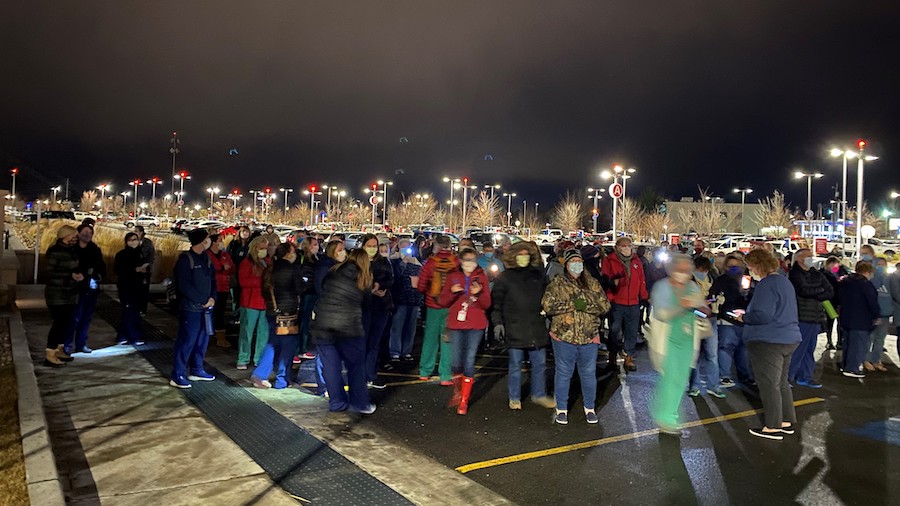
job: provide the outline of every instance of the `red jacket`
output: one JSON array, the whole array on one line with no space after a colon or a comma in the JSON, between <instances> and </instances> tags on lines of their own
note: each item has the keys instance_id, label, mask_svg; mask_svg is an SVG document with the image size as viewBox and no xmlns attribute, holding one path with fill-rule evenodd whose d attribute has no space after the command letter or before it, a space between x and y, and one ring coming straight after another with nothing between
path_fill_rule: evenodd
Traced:
<instances>
[{"instance_id":1,"label":"red jacket","mask_svg":"<svg viewBox=\"0 0 900 506\"><path fill-rule=\"evenodd\" d=\"M235 267L230 255L224 250L217 254L208 249L207 252L212 262L214 272L215 270L217 292L226 292L229 290L231 277L235 272Z\"/></svg>"},{"instance_id":2,"label":"red jacket","mask_svg":"<svg viewBox=\"0 0 900 506\"><path fill-rule=\"evenodd\" d=\"M449 276L449 272L455 272L459 270L459 262L456 256L450 251L441 251L440 253L433 255L426 260L420 272L417 288L421 293L425 294L425 302L427 307L435 309L440 309L446 307L439 304L438 299L440 292L435 296L430 293L432 285L432 279L436 276ZM438 264L447 266L448 273L436 272ZM446 285L446 280L441 287L443 289Z\"/></svg>"},{"instance_id":3,"label":"red jacket","mask_svg":"<svg viewBox=\"0 0 900 506\"><path fill-rule=\"evenodd\" d=\"M632 255L629 263L630 279L626 276L625 265L614 252L602 260L601 274L607 276L610 282L607 291L607 297L611 303L621 305L636 305L649 298L647 290L643 266L640 260L636 255ZM618 286L614 283L618 279Z\"/></svg>"},{"instance_id":4,"label":"red jacket","mask_svg":"<svg viewBox=\"0 0 900 506\"><path fill-rule=\"evenodd\" d=\"M257 274L253 272L254 266L253 261L241 261L238 271L238 280L240 288L240 307L243 307L258 310L266 310L265 300L262 293L262 273Z\"/></svg>"},{"instance_id":5,"label":"red jacket","mask_svg":"<svg viewBox=\"0 0 900 506\"><path fill-rule=\"evenodd\" d=\"M482 330L489 326L485 311L491 307L491 299L488 279L484 271L479 267L470 275L469 289L472 282L477 282L483 289L477 294L472 296L466 288L466 275L460 271L456 271L449 274L444 285L438 302L442 307L449 308L447 320L447 328L451 330ZM468 302L465 320L460 322L458 318L464 302ZM463 292L453 293L451 287L458 284L464 288Z\"/></svg>"}]
</instances>

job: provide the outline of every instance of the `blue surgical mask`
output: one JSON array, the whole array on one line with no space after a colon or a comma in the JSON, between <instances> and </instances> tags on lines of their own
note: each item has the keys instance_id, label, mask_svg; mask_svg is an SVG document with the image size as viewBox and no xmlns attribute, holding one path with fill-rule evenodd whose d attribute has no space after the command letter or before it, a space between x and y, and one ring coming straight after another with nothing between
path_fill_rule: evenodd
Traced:
<instances>
[{"instance_id":1,"label":"blue surgical mask","mask_svg":"<svg viewBox=\"0 0 900 506\"><path fill-rule=\"evenodd\" d=\"M699 271L694 273L695 278L699 281L706 281L708 276L708 273Z\"/></svg>"},{"instance_id":2,"label":"blue surgical mask","mask_svg":"<svg viewBox=\"0 0 900 506\"><path fill-rule=\"evenodd\" d=\"M865 254L861 256L861 260L863 261L870 262L873 260L873 256L866 254Z\"/></svg>"},{"instance_id":3,"label":"blue surgical mask","mask_svg":"<svg viewBox=\"0 0 900 506\"><path fill-rule=\"evenodd\" d=\"M727 271L729 275L733 276L737 276L742 275L744 271L742 267L738 266L730 266Z\"/></svg>"},{"instance_id":4,"label":"blue surgical mask","mask_svg":"<svg viewBox=\"0 0 900 506\"><path fill-rule=\"evenodd\" d=\"M483 255L486 259L492 259L494 255L493 252L484 252Z\"/></svg>"},{"instance_id":5,"label":"blue surgical mask","mask_svg":"<svg viewBox=\"0 0 900 506\"><path fill-rule=\"evenodd\" d=\"M876 274L880 276L884 275L886 271L886 268L883 266L876 266L875 269Z\"/></svg>"}]
</instances>

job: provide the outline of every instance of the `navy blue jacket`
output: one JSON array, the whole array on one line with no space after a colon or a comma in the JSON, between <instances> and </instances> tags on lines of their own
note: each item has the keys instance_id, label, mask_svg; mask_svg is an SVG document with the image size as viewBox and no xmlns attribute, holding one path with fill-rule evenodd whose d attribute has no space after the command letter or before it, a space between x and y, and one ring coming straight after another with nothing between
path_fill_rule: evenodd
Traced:
<instances>
[{"instance_id":1,"label":"navy blue jacket","mask_svg":"<svg viewBox=\"0 0 900 506\"><path fill-rule=\"evenodd\" d=\"M418 291L416 287L412 286L410 277L419 275L422 267L417 260L414 262L405 262L400 258L392 258L390 261L393 268L394 283L391 290L393 295L393 301L398 305L419 306L423 303L424 297L422 293Z\"/></svg>"},{"instance_id":2,"label":"navy blue jacket","mask_svg":"<svg viewBox=\"0 0 900 506\"><path fill-rule=\"evenodd\" d=\"M322 294L324 281L327 275L333 266L337 264L337 261L327 256L323 256L317 261L315 266L313 278L315 293L318 294Z\"/></svg>"},{"instance_id":3,"label":"navy blue jacket","mask_svg":"<svg viewBox=\"0 0 900 506\"><path fill-rule=\"evenodd\" d=\"M208 255L204 252L199 255L190 250L179 255L174 270L174 277L178 292L180 311L197 313L207 311L202 306L206 304L210 298L215 299L217 294L216 287L215 273ZM191 256L193 260L193 267L191 263Z\"/></svg>"},{"instance_id":4,"label":"navy blue jacket","mask_svg":"<svg viewBox=\"0 0 900 506\"><path fill-rule=\"evenodd\" d=\"M842 302L839 315L841 327L847 330L860 330L871 331L874 327L874 320L878 319L880 313L877 292L873 284L863 276L853 273L839 282L839 294Z\"/></svg>"},{"instance_id":5,"label":"navy blue jacket","mask_svg":"<svg viewBox=\"0 0 900 506\"><path fill-rule=\"evenodd\" d=\"M797 302L795 289L786 276L781 274L771 274L762 279L757 285L752 298L743 317L744 326L742 339L746 342L759 342L775 344L792 344L801 342L801 336L799 328Z\"/></svg>"}]
</instances>

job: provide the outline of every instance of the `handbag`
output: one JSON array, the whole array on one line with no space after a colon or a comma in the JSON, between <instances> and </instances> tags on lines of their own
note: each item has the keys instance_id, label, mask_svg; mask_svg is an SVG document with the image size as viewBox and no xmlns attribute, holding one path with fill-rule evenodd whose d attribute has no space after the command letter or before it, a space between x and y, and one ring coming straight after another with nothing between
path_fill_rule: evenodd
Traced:
<instances>
[{"instance_id":1,"label":"handbag","mask_svg":"<svg viewBox=\"0 0 900 506\"><path fill-rule=\"evenodd\" d=\"M299 314L282 313L278 308L274 295L274 291L270 291L270 295L275 313L275 335L283 336L284 335L292 335L299 334Z\"/></svg>"}]
</instances>

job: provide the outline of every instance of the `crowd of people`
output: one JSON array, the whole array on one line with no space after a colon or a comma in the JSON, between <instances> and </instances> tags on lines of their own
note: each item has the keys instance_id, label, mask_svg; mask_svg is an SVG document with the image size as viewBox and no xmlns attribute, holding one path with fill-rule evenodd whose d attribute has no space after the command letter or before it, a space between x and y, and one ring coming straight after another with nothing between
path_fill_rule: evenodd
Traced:
<instances>
[{"instance_id":1,"label":"crowd of people","mask_svg":"<svg viewBox=\"0 0 900 506\"><path fill-rule=\"evenodd\" d=\"M223 236L200 229L189 232L190 248L178 256L171 278L179 324L170 386L190 389L192 382L215 380L202 366L211 337L218 347L231 348L225 332L227 322L239 325L235 366L239 371L253 367L250 378L254 387L282 389L296 382L293 366L305 360L314 360L318 393L327 397L331 411L375 412L368 390L386 388L378 372L416 366L413 352L420 315L423 322L418 378L448 387L447 402L460 416L469 412L476 375L476 356L480 348L506 349L508 357L508 408L523 410L523 369L529 364L528 398L537 406L554 410L554 423L569 423L571 379L577 371L586 423L597 424L596 399L599 375L636 371L636 355L645 343L659 376L650 408L653 419L662 432L679 432L683 397L705 394L721 399L738 383L757 391L765 410L763 423L749 432L775 441L794 433L793 387L819 389L814 351L824 330L827 350L841 351L841 374L852 379L887 370L882 351L892 321L900 323L900 273L888 274L888 263L865 245L851 273L836 257L828 257L820 270L811 251L805 248L786 258L765 245L748 253L711 254L700 239L689 245L635 246L628 237L619 238L612 249L563 239L546 261L534 242L477 245L465 238L455 248L447 235L396 240L369 234L361 237L356 248L346 249L342 237L303 234L294 242L282 242L271 229L255 233L243 226L227 245ZM93 223L59 229L57 242L48 250L46 300L53 319L43 365L60 368L73 360L72 353L89 353L88 328L106 270L100 250L92 241ZM128 233L113 265L122 313L117 343L141 345L140 316L145 312L155 249L140 226ZM553 393L547 393L548 352L553 356Z\"/></svg>"}]
</instances>

